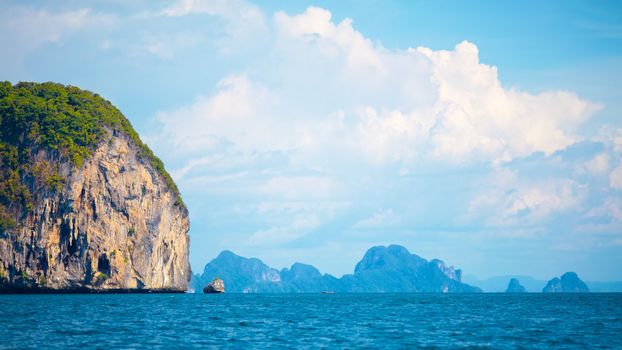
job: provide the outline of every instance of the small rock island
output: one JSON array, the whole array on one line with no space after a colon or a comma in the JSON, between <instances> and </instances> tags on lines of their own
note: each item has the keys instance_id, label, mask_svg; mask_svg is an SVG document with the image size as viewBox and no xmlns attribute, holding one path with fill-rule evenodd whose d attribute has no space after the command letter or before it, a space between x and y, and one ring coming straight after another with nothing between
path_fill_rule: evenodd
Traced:
<instances>
[{"instance_id":1,"label":"small rock island","mask_svg":"<svg viewBox=\"0 0 622 350\"><path fill-rule=\"evenodd\" d=\"M224 281L218 278L214 278L208 285L203 288L203 292L209 294L217 294L224 293L225 291Z\"/></svg>"}]
</instances>

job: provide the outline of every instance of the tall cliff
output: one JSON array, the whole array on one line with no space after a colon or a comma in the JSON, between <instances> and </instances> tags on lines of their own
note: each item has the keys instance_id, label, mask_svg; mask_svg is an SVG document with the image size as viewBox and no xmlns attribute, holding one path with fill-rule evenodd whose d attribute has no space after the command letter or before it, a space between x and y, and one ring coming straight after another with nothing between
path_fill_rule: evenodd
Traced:
<instances>
[{"instance_id":1,"label":"tall cliff","mask_svg":"<svg viewBox=\"0 0 622 350\"><path fill-rule=\"evenodd\" d=\"M123 290L146 291L185 291L191 274L188 261L189 225L188 214L175 185L159 160L142 142L125 117L107 101L90 92L58 84L19 83L13 86L9 83L0 83L0 291L31 290L106 291Z\"/></svg>"}]
</instances>

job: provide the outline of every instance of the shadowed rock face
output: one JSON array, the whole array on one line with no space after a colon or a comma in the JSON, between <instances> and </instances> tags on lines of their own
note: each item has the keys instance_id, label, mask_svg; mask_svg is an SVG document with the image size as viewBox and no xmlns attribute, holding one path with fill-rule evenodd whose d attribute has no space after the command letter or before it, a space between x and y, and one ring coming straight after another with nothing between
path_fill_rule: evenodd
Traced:
<instances>
[{"instance_id":1,"label":"shadowed rock face","mask_svg":"<svg viewBox=\"0 0 622 350\"><path fill-rule=\"evenodd\" d=\"M280 274L282 281L305 280L310 280L323 277L318 269L311 265L299 263L294 263L290 269L285 268L281 270Z\"/></svg>"},{"instance_id":2,"label":"shadowed rock face","mask_svg":"<svg viewBox=\"0 0 622 350\"><path fill-rule=\"evenodd\" d=\"M27 216L20 219L15 227L0 234L0 290L23 289L90 290L101 291L123 289L172 291L187 290L191 270L188 261L189 223L187 210L178 201L178 196L149 162L140 156L140 149L123 133L109 131L109 136L79 168L61 161L60 172L65 181L59 192L43 191L34 194L34 208ZM41 149L32 160L33 164L45 164L59 161Z\"/></svg>"},{"instance_id":3,"label":"shadowed rock face","mask_svg":"<svg viewBox=\"0 0 622 350\"><path fill-rule=\"evenodd\" d=\"M580 279L576 273L572 272L566 272L559 278L555 278L551 279L543 289L543 293L580 293L589 292L589 289L585 283Z\"/></svg>"},{"instance_id":4,"label":"shadowed rock face","mask_svg":"<svg viewBox=\"0 0 622 350\"><path fill-rule=\"evenodd\" d=\"M525 293L527 292L524 286L521 285L518 279L514 278L511 278L509 282L508 286L506 290L506 293Z\"/></svg>"},{"instance_id":5,"label":"shadowed rock face","mask_svg":"<svg viewBox=\"0 0 622 350\"><path fill-rule=\"evenodd\" d=\"M377 270L392 270L399 269L406 265L411 266L420 266L428 262L425 259L421 258L415 254L411 254L405 247L397 245L389 245L388 247L382 246L376 246L369 249L355 267L355 274L366 271Z\"/></svg>"}]
</instances>

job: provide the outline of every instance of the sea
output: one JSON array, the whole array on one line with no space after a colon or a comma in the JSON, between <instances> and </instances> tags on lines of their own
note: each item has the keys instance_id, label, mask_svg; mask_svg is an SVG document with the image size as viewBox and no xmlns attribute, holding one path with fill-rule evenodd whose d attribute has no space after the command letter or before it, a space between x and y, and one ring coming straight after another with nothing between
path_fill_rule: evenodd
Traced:
<instances>
[{"instance_id":1,"label":"sea","mask_svg":"<svg viewBox=\"0 0 622 350\"><path fill-rule=\"evenodd\" d=\"M104 294L0 295L0 349L170 349L215 348L250 349L256 348L349 349L360 348L405 349L422 348L439 349L476 348L489 349L599 349L622 349L622 294L587 294L255 294Z\"/></svg>"}]
</instances>

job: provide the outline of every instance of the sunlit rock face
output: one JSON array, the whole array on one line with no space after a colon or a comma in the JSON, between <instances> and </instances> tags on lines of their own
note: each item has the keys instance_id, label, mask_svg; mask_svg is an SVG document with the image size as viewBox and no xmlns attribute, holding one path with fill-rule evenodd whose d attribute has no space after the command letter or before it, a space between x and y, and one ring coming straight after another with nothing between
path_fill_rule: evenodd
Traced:
<instances>
[{"instance_id":1,"label":"sunlit rock face","mask_svg":"<svg viewBox=\"0 0 622 350\"><path fill-rule=\"evenodd\" d=\"M190 277L188 232L189 228L188 212L163 177L141 153L141 149L125 134L108 130L110 135L80 167L61 161L59 171L64 182L59 191L42 190L33 194L33 209L24 217L19 218L15 227L0 233L0 289L51 290L82 290L109 291L119 289L141 291L186 291ZM33 165L59 162L49 153L41 149L31 159Z\"/></svg>"}]
</instances>

